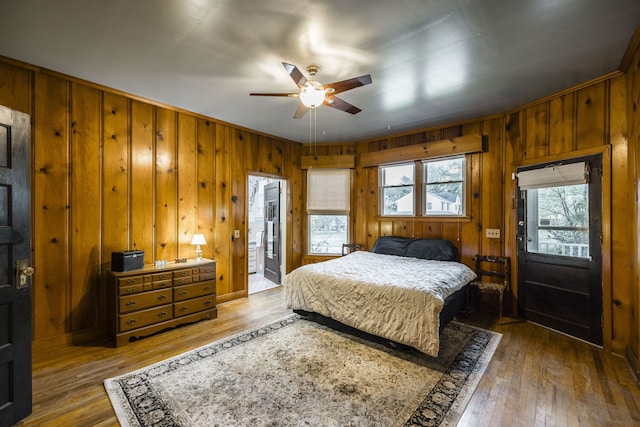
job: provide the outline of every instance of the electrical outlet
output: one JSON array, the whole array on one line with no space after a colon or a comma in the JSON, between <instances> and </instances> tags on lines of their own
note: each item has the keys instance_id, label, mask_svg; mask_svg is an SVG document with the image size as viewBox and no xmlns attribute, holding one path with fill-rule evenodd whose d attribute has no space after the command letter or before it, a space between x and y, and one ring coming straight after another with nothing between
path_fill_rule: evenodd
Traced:
<instances>
[{"instance_id":1,"label":"electrical outlet","mask_svg":"<svg viewBox=\"0 0 640 427\"><path fill-rule=\"evenodd\" d=\"M240 230L236 230L238 229L234 230L234 238L238 239L239 237L240 239Z\"/></svg>"},{"instance_id":2,"label":"electrical outlet","mask_svg":"<svg viewBox=\"0 0 640 427\"><path fill-rule=\"evenodd\" d=\"M486 229L486 237L489 238L496 238L496 239L500 238L500 229Z\"/></svg>"}]
</instances>

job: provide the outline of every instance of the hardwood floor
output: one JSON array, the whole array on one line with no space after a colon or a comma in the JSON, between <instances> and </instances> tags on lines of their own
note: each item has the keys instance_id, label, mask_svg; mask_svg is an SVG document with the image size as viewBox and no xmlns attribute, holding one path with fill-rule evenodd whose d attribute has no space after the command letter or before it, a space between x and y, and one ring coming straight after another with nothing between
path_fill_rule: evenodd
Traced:
<instances>
[{"instance_id":1,"label":"hardwood floor","mask_svg":"<svg viewBox=\"0 0 640 427\"><path fill-rule=\"evenodd\" d=\"M459 426L621 426L640 425L640 390L631 377L623 359L582 342L532 324L514 321L500 326L490 314L476 312L461 321L503 333L503 337L491 362L460 421ZM33 355L33 413L18 426L118 426L117 421L102 384L103 379L131 371L199 346L275 320L289 313L283 300L282 286L242 299L218 305L218 319L194 324L140 340L115 349L108 341L87 346L68 346Z\"/></svg>"}]
</instances>

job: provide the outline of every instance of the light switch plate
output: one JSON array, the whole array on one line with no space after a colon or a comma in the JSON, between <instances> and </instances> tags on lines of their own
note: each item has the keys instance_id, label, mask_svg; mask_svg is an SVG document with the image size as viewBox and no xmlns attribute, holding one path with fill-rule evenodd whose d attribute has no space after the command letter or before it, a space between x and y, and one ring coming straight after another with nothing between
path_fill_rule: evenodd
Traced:
<instances>
[{"instance_id":1,"label":"light switch plate","mask_svg":"<svg viewBox=\"0 0 640 427\"><path fill-rule=\"evenodd\" d=\"M234 230L234 238L240 238L240 230L236 230L238 229Z\"/></svg>"},{"instance_id":2,"label":"light switch plate","mask_svg":"<svg viewBox=\"0 0 640 427\"><path fill-rule=\"evenodd\" d=\"M500 238L500 229L486 229L486 237L489 238L496 238L496 239Z\"/></svg>"}]
</instances>

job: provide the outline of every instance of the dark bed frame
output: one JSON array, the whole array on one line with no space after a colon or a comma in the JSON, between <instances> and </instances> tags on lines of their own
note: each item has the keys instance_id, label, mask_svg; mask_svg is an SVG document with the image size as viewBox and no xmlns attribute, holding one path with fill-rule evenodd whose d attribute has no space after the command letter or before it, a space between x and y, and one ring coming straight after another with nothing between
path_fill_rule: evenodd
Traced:
<instances>
[{"instance_id":1,"label":"dark bed frame","mask_svg":"<svg viewBox=\"0 0 640 427\"><path fill-rule=\"evenodd\" d=\"M459 251L450 241L441 239L431 239L411 238L395 236L383 236L378 238L370 252L383 254L412 257L431 260L452 261L460 261ZM361 331L330 318L316 313L303 310L293 310L294 312L311 320L340 331L363 337L367 339L396 347L410 348L409 346L392 342L388 339L380 337ZM440 315L440 332L460 312L466 311L467 305L467 286L465 286L445 299Z\"/></svg>"}]
</instances>

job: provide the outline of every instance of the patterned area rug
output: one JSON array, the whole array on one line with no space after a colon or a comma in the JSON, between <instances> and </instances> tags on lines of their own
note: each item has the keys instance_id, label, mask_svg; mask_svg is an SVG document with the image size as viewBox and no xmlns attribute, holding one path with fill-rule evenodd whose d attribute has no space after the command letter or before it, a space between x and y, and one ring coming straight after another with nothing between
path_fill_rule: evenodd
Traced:
<instances>
[{"instance_id":1,"label":"patterned area rug","mask_svg":"<svg viewBox=\"0 0 640 427\"><path fill-rule=\"evenodd\" d=\"M121 426L416 426L455 425L477 385L501 338L501 334L453 322L442 331L439 358L433 358L415 350L379 344L292 315L278 322L200 348L131 373L105 380L104 384Z\"/></svg>"}]
</instances>

